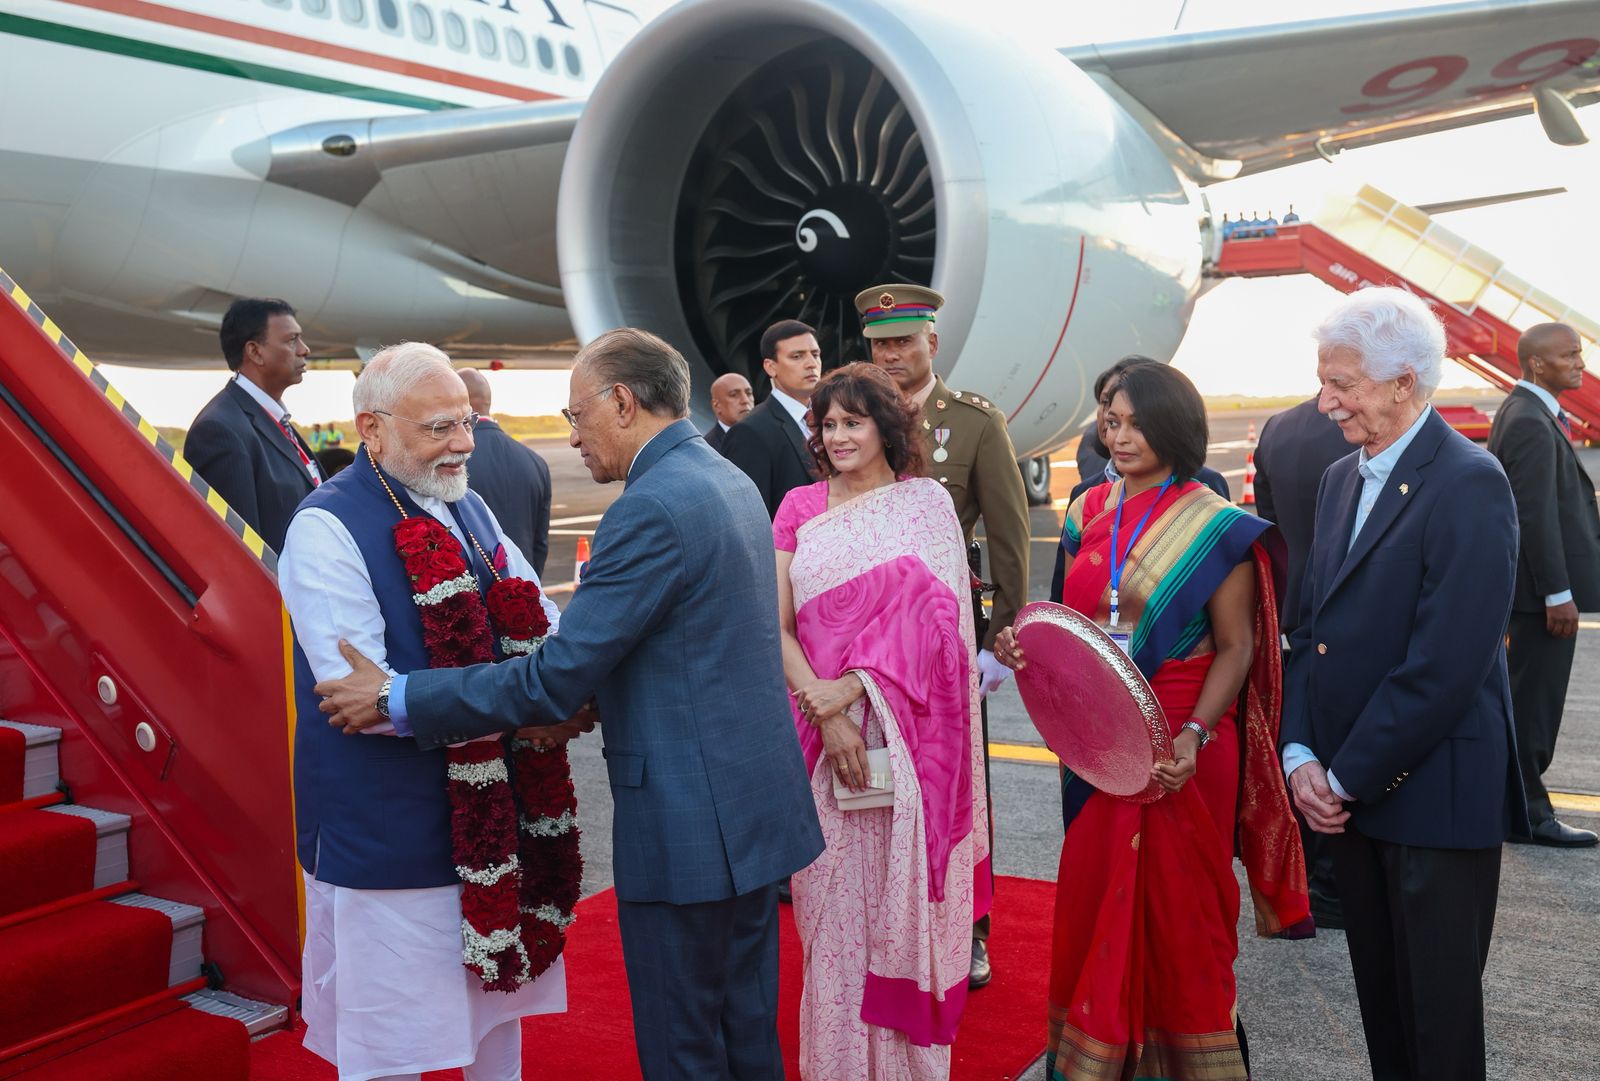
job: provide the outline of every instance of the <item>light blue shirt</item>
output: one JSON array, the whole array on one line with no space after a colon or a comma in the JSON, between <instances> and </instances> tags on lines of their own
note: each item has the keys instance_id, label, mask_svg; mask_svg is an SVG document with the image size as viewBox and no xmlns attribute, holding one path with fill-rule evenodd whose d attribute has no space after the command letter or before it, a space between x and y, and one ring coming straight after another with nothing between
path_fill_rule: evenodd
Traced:
<instances>
[{"instance_id":1,"label":"light blue shirt","mask_svg":"<svg viewBox=\"0 0 1600 1081\"><path fill-rule=\"evenodd\" d=\"M1364 447L1359 453L1357 470L1363 482L1353 526L1347 545L1347 552L1352 548L1399 459L1415 438L1432 411L1431 403L1395 442L1376 455L1369 457ZM1318 759L1309 747L1298 743L1291 743L1285 746L1283 753L1283 766L1286 778L1290 776L1301 766ZM1331 770L1327 775L1328 782L1334 793L1343 801L1350 802L1354 798L1340 786Z\"/></svg>"},{"instance_id":2,"label":"light blue shirt","mask_svg":"<svg viewBox=\"0 0 1600 1081\"><path fill-rule=\"evenodd\" d=\"M1559 421L1562 417L1562 412L1557 398L1547 390L1527 380L1518 380L1515 386L1524 388L1536 396ZM1570 602L1574 598L1571 589L1545 596L1545 607L1553 607Z\"/></svg>"}]
</instances>

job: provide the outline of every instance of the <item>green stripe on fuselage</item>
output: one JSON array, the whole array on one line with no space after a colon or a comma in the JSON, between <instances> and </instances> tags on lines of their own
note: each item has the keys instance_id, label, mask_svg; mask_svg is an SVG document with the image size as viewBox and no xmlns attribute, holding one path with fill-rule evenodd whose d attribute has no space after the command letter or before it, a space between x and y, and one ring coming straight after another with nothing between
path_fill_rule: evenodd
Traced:
<instances>
[{"instance_id":1,"label":"green stripe on fuselage","mask_svg":"<svg viewBox=\"0 0 1600 1081\"><path fill-rule=\"evenodd\" d=\"M4 13L0 13L0 32L231 77L278 85L300 90L429 111L461 108L460 104L251 63L226 57L209 55L153 43Z\"/></svg>"}]
</instances>

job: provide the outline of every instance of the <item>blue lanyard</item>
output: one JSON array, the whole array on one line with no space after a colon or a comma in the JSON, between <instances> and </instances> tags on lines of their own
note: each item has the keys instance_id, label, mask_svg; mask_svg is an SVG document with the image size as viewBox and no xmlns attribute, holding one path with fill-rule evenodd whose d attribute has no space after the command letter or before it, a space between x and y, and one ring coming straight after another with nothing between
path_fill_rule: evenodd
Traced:
<instances>
[{"instance_id":1,"label":"blue lanyard","mask_svg":"<svg viewBox=\"0 0 1600 1081\"><path fill-rule=\"evenodd\" d=\"M1119 622L1119 590L1122 577L1126 567L1126 554L1120 553L1118 542L1126 484L1124 480L1111 529L1110 627L1117 627ZM1129 541L1128 552L1136 545L1154 510L1174 480L1170 475L1163 483L1155 499L1140 520Z\"/></svg>"}]
</instances>

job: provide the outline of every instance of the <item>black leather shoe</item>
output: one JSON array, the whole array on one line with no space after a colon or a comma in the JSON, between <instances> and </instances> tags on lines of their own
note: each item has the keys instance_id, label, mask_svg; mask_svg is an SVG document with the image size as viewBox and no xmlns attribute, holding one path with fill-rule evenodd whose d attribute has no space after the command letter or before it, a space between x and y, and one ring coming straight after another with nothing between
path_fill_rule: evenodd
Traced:
<instances>
[{"instance_id":1,"label":"black leather shoe","mask_svg":"<svg viewBox=\"0 0 1600 1081\"><path fill-rule=\"evenodd\" d=\"M979 989L987 985L992 979L992 968L989 961L985 942L974 938L972 945L971 963L969 974L969 990Z\"/></svg>"},{"instance_id":2,"label":"black leather shoe","mask_svg":"<svg viewBox=\"0 0 1600 1081\"><path fill-rule=\"evenodd\" d=\"M1593 831L1568 826L1556 819L1552 818L1533 825L1530 837L1512 837L1515 843L1528 843L1545 846L1567 848L1590 847L1600 844L1600 836Z\"/></svg>"},{"instance_id":3,"label":"black leather shoe","mask_svg":"<svg viewBox=\"0 0 1600 1081\"><path fill-rule=\"evenodd\" d=\"M1336 896L1330 896L1313 888L1310 892L1310 912L1318 929L1345 929L1340 902Z\"/></svg>"}]
</instances>

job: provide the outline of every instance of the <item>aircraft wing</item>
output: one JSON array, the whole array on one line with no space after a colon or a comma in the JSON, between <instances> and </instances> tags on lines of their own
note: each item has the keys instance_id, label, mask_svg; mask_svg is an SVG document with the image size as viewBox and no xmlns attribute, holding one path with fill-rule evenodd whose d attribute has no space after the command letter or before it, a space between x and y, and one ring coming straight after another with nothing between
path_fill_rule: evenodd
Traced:
<instances>
[{"instance_id":1,"label":"aircraft wing","mask_svg":"<svg viewBox=\"0 0 1600 1081\"><path fill-rule=\"evenodd\" d=\"M556 195L568 142L584 103L558 100L513 105L312 123L270 136L266 179L372 212L438 244L432 258L455 259L462 281L542 303L561 304L555 233Z\"/></svg>"},{"instance_id":2,"label":"aircraft wing","mask_svg":"<svg viewBox=\"0 0 1600 1081\"><path fill-rule=\"evenodd\" d=\"M1366 16L1344 17L1061 49L1166 141L1198 181L1225 179L1359 146L1538 111L1547 132L1559 143L1584 141L1571 107L1600 98L1600 0L1493 0Z\"/></svg>"}]
</instances>

